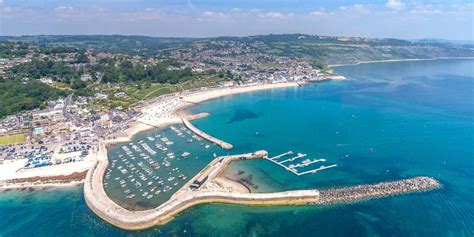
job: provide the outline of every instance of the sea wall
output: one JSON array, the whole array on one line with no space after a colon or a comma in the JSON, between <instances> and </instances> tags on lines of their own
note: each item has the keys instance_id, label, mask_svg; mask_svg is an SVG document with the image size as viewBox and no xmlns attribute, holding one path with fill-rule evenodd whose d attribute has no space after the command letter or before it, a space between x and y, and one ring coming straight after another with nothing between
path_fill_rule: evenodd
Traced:
<instances>
[{"instance_id":1,"label":"sea wall","mask_svg":"<svg viewBox=\"0 0 474 237\"><path fill-rule=\"evenodd\" d=\"M355 202L370 199L391 196L409 193L426 191L436 189L441 187L440 183L435 179L428 177L421 176L418 177L390 182L386 182L369 185L361 185L350 187L341 188L325 190L320 190L320 199L318 204L331 204L338 203Z\"/></svg>"},{"instance_id":2,"label":"sea wall","mask_svg":"<svg viewBox=\"0 0 474 237\"><path fill-rule=\"evenodd\" d=\"M248 205L298 205L305 204L309 202L317 202L319 199L319 191L315 190L302 190L271 193L235 193L220 191L210 191L194 190L190 189L188 184L203 174L201 172L192 179L172 196L169 200L156 208L143 211L133 211L127 210L114 202L107 196L102 184L104 173L108 165L106 146L102 144L99 148L97 163L93 165L87 174L84 184L84 196L87 204L92 211L104 220L117 227L129 230L137 230L149 228L155 225L166 223L179 213L184 210L192 206L204 203L218 202ZM263 151L257 152L230 156L230 160L252 158L265 156L267 153ZM208 167L217 164L217 168L205 170L206 175L216 169L221 169L220 164L229 164L220 162L227 157L217 157Z\"/></svg>"},{"instance_id":3,"label":"sea wall","mask_svg":"<svg viewBox=\"0 0 474 237\"><path fill-rule=\"evenodd\" d=\"M182 118L182 121L185 126L193 132L197 134L199 136L209 141L218 145L222 148L228 150L232 149L234 147L229 143L225 142L206 133L196 127L187 120L188 119Z\"/></svg>"}]
</instances>

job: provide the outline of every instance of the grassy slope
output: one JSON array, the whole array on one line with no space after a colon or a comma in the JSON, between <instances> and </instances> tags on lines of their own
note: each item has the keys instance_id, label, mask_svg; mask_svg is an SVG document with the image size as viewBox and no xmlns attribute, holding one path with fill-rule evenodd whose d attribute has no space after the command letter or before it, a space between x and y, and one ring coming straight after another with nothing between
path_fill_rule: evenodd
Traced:
<instances>
[{"instance_id":1,"label":"grassy slope","mask_svg":"<svg viewBox=\"0 0 474 237\"><path fill-rule=\"evenodd\" d=\"M8 145L12 144L21 143L25 141L26 139L26 135L24 134L15 134L17 135L12 135L8 136L0 137L0 145Z\"/></svg>"}]
</instances>

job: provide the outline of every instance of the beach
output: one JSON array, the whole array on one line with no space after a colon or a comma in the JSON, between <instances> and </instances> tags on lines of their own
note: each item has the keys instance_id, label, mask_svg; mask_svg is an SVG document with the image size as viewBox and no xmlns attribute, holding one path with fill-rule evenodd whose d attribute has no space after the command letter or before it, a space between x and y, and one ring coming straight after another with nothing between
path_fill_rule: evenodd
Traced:
<instances>
[{"instance_id":1,"label":"beach","mask_svg":"<svg viewBox=\"0 0 474 237\"><path fill-rule=\"evenodd\" d=\"M82 161L71 163L53 165L45 167L25 169L24 166L27 161L26 159L22 159L11 161L7 161L0 166L0 189L12 189L32 187L36 188L47 187L66 187L73 186L79 183L81 183L86 173L95 162L95 157L93 153L91 153Z\"/></svg>"},{"instance_id":2,"label":"beach","mask_svg":"<svg viewBox=\"0 0 474 237\"><path fill-rule=\"evenodd\" d=\"M230 87L220 87L208 89L206 88L166 95L144 102L145 106L141 109L141 113L136 120L128 122L128 127L125 131L116 133L114 139L105 140L104 143L108 145L117 143L130 141L134 135L140 132L155 128L159 128L174 124L181 123L183 117L189 120L197 119L210 115L206 113L195 115L186 113L185 109L196 104L221 97L256 91L301 86L295 82L280 82L282 83L266 84L260 84L244 86Z\"/></svg>"}]
</instances>

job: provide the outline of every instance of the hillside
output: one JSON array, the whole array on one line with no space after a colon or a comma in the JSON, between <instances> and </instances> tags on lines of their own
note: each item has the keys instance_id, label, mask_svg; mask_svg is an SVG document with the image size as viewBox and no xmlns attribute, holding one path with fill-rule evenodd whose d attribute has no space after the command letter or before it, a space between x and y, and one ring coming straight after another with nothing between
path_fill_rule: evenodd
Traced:
<instances>
[{"instance_id":1,"label":"hillside","mask_svg":"<svg viewBox=\"0 0 474 237\"><path fill-rule=\"evenodd\" d=\"M169 52L178 49L208 46L218 43L221 48L236 42L269 55L306 59L316 65L322 66L332 64L354 63L361 61L414 58L453 57L474 57L474 48L469 44L457 44L445 41L422 40L412 41L393 39L383 39L352 37L341 37L293 34L283 34L281 35L265 35L242 37L190 38L170 38L139 36L103 35L31 36L10 37L6 36L0 37L0 40L9 40L29 42L49 46L55 46L59 45L117 53L123 53L165 58Z\"/></svg>"}]
</instances>

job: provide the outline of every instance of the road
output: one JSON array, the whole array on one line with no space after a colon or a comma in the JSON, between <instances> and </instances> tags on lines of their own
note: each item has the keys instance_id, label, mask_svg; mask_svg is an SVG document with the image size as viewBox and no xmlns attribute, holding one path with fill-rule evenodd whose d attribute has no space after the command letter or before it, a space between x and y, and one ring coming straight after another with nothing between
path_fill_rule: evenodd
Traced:
<instances>
[{"instance_id":1,"label":"road","mask_svg":"<svg viewBox=\"0 0 474 237\"><path fill-rule=\"evenodd\" d=\"M81 123L81 120L74 115L74 114L69 111L68 107L72 105L73 99L73 93L72 93L66 97L64 102L64 106L62 112L63 110L63 115L69 120L75 123Z\"/></svg>"}]
</instances>

